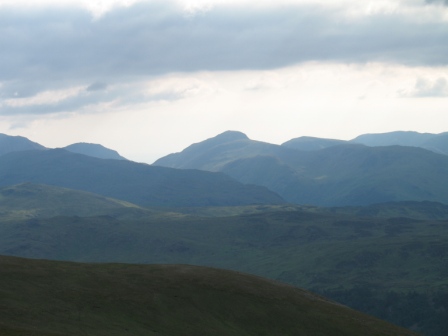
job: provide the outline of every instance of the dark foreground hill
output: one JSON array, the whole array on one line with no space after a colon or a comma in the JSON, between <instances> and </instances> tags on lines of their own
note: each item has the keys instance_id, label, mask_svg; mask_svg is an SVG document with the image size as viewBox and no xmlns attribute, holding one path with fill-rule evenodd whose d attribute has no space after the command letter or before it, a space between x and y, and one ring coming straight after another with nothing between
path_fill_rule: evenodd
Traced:
<instances>
[{"instance_id":1,"label":"dark foreground hill","mask_svg":"<svg viewBox=\"0 0 448 336\"><path fill-rule=\"evenodd\" d=\"M448 156L434 153L420 148L403 146L372 147L356 144L335 145L318 150L309 150L305 151L254 141L237 132L226 132L215 137L190 146L180 153L172 154L158 160L154 164L160 166L198 169L223 172L241 182L264 186L276 192L289 202L325 206L363 205L385 202L408 201L430 201L448 203ZM320 142L315 145L328 146Z\"/></svg>"},{"instance_id":2,"label":"dark foreground hill","mask_svg":"<svg viewBox=\"0 0 448 336\"><path fill-rule=\"evenodd\" d=\"M218 335L250 335L375 336L416 335L413 333L331 302L300 289L246 274L209 268L177 265L82 264L0 257L0 332L2 336L31 335L41 336L86 335L165 335L169 336Z\"/></svg>"},{"instance_id":3,"label":"dark foreground hill","mask_svg":"<svg viewBox=\"0 0 448 336\"><path fill-rule=\"evenodd\" d=\"M283 198L263 187L245 185L221 173L213 173L195 170L180 170L162 167L156 167L124 160L106 160L73 153L60 149L40 151L26 151L10 153L0 157L0 187L28 182L51 185L92 192L108 197L116 198L144 206L194 206L217 205L236 205L260 203L283 203Z\"/></svg>"}]
</instances>

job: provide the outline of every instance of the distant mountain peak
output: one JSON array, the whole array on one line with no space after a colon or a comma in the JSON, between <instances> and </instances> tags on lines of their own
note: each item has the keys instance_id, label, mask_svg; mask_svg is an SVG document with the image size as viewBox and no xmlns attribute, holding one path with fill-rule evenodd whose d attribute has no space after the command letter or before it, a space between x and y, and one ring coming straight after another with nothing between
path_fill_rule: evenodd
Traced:
<instances>
[{"instance_id":1,"label":"distant mountain peak","mask_svg":"<svg viewBox=\"0 0 448 336\"><path fill-rule=\"evenodd\" d=\"M99 144L80 142L64 147L64 149L71 152L90 156L103 159L107 159L126 160L126 158L122 157L117 151L107 148Z\"/></svg>"},{"instance_id":2,"label":"distant mountain peak","mask_svg":"<svg viewBox=\"0 0 448 336\"><path fill-rule=\"evenodd\" d=\"M6 154L11 152L29 150L45 150L45 147L26 138L21 136L12 136L0 133L0 155Z\"/></svg>"},{"instance_id":3,"label":"distant mountain peak","mask_svg":"<svg viewBox=\"0 0 448 336\"><path fill-rule=\"evenodd\" d=\"M282 146L290 148L302 150L307 151L311 151L318 150L346 143L344 140L328 139L324 138L320 138L308 136L303 136L296 138L292 139L282 144Z\"/></svg>"},{"instance_id":4,"label":"distant mountain peak","mask_svg":"<svg viewBox=\"0 0 448 336\"><path fill-rule=\"evenodd\" d=\"M249 139L246 134L242 133L243 132L228 130L214 137L214 139L218 139L226 141L246 140L250 140Z\"/></svg>"}]
</instances>

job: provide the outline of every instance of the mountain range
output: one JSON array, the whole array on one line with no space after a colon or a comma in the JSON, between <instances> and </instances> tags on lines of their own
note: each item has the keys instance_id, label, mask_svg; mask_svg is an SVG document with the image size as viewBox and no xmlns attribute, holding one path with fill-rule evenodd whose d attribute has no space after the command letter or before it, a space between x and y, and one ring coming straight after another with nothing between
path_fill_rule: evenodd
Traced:
<instances>
[{"instance_id":1,"label":"mountain range","mask_svg":"<svg viewBox=\"0 0 448 336\"><path fill-rule=\"evenodd\" d=\"M49 149L24 137L18 136L11 136L4 134L0 133L0 156L9 153L18 151L35 150L44 150ZM127 160L120 155L114 150L105 147L99 144L85 143L74 143L63 148L66 150L75 153L81 154L104 159L108 159Z\"/></svg>"},{"instance_id":2,"label":"mountain range","mask_svg":"<svg viewBox=\"0 0 448 336\"><path fill-rule=\"evenodd\" d=\"M410 131L395 131L395 132L372 134L364 134L348 141L332 139L326 139L311 137L300 137L287 141L281 145L291 148L303 150L316 150L348 143L361 144L372 147L383 146L394 146L392 145L417 147L425 149L441 154L448 154L448 132L437 134L425 133L421 133Z\"/></svg>"},{"instance_id":3,"label":"mountain range","mask_svg":"<svg viewBox=\"0 0 448 336\"><path fill-rule=\"evenodd\" d=\"M218 172L223 172L241 182L264 186L277 193L287 201L293 203L330 206L363 205L394 201L431 201L448 203L448 156L417 147L395 145L372 147L352 142L324 139L296 139L283 145L276 145L252 140L240 132L229 131L215 137L190 146L181 152L168 155L156 161L153 165L184 169L198 169ZM307 150L297 149L298 143Z\"/></svg>"},{"instance_id":4,"label":"mountain range","mask_svg":"<svg viewBox=\"0 0 448 336\"><path fill-rule=\"evenodd\" d=\"M275 203L284 202L330 206L363 205L395 201L427 201L448 203L448 155L441 155L448 146L448 133L434 134L410 132L394 132L382 134L366 134L349 141L308 137L295 138L280 145L251 140L242 132L228 131L217 136L192 145L181 152L168 155L156 161L151 167L126 160L116 152L100 145L83 143L70 145L63 149L48 149L25 138L0 135L0 149L3 164L0 168L0 186L29 182L49 184L88 191L146 206L238 205L256 203ZM221 175L209 175L206 171L226 174L231 180ZM234 193L237 180L240 191ZM259 192L256 186L267 188ZM163 167L176 169L166 171ZM134 174L137 170L144 175ZM216 177L212 183L211 176ZM223 186L230 183L234 186ZM111 162L104 160L113 158Z\"/></svg>"},{"instance_id":5,"label":"mountain range","mask_svg":"<svg viewBox=\"0 0 448 336\"><path fill-rule=\"evenodd\" d=\"M106 160L69 152L63 149L49 149L45 150L21 151L9 153L0 157L0 186L8 186L28 182L45 184L92 192L108 197L117 198L143 206L180 206L235 205L262 203L274 204L284 202L282 198L264 187L242 184L222 173L217 173L194 170L181 170L147 165L126 160Z\"/></svg>"}]
</instances>

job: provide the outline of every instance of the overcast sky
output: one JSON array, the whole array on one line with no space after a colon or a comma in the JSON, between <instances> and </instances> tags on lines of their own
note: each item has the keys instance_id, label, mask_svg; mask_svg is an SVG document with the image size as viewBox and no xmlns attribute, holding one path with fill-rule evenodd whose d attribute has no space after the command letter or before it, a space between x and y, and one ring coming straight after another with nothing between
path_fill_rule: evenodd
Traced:
<instances>
[{"instance_id":1,"label":"overcast sky","mask_svg":"<svg viewBox=\"0 0 448 336\"><path fill-rule=\"evenodd\" d=\"M239 130L254 139L278 144L299 136L350 139L365 133L378 133L400 130L436 133L448 131L448 0L290 0L186 1L91 0L53 1L0 0L0 133L25 136L48 147L61 147L76 142L100 143L135 161L151 163L158 158L228 130Z\"/></svg>"}]
</instances>

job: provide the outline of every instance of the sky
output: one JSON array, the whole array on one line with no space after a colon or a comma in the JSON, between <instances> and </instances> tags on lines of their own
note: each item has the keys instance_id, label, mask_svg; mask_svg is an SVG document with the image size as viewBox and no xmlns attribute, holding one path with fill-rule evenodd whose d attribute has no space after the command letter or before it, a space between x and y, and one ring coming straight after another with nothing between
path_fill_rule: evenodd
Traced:
<instances>
[{"instance_id":1,"label":"sky","mask_svg":"<svg viewBox=\"0 0 448 336\"><path fill-rule=\"evenodd\" d=\"M437 133L448 132L448 0L206 0L32 0L0 0L0 133L24 136L49 148L63 147L76 142L99 143L134 161L152 163L157 159L228 130L242 131L251 139L279 144L296 137L307 136L348 140L365 133L384 133L398 130Z\"/></svg>"}]
</instances>

